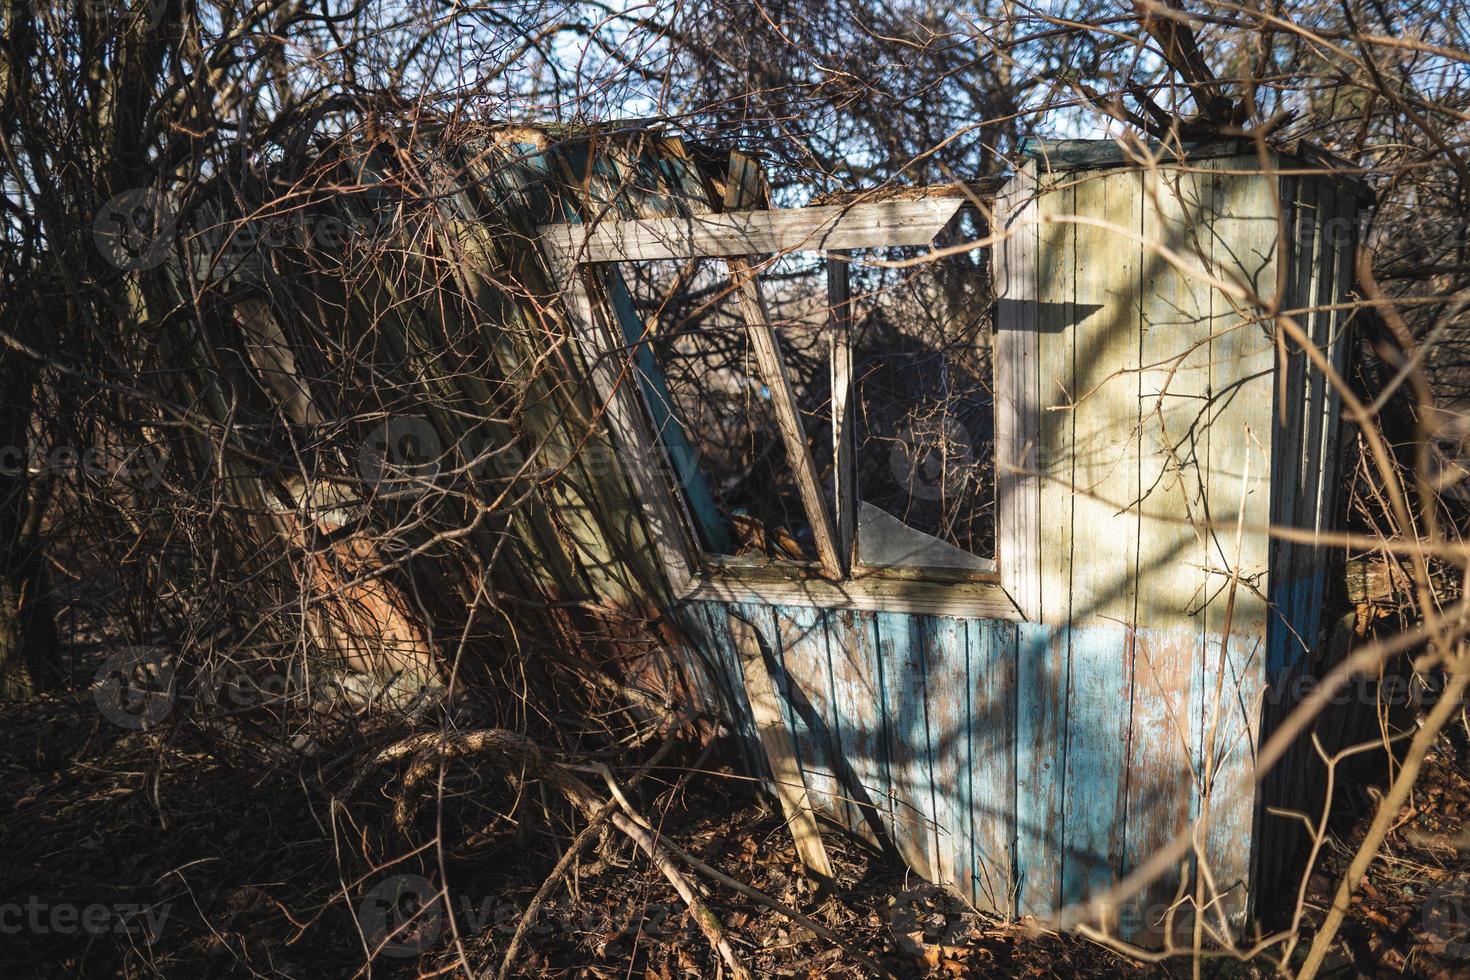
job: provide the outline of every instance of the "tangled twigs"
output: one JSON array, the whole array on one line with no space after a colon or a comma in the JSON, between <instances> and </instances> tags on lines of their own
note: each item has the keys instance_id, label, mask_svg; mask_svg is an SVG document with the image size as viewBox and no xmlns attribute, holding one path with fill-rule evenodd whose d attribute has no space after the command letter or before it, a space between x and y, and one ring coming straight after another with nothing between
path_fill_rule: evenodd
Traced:
<instances>
[{"instance_id":1,"label":"tangled twigs","mask_svg":"<svg viewBox=\"0 0 1470 980\"><path fill-rule=\"evenodd\" d=\"M699 928L737 980L750 980L751 975L725 936L723 925L674 864L666 847L641 825L617 809L612 801L599 799L594 792L563 765L548 760L538 744L523 735L501 729L484 729L456 734L433 732L412 736L382 750L363 771L354 778L340 798L346 799L360 786L367 773L382 764L410 756L415 757L404 780L404 789L394 807L395 822L402 828L411 812L407 802L412 786L432 772L440 759L485 754L498 757L496 761L520 767L528 776L539 777L557 788L591 821L607 818L640 848L681 897Z\"/></svg>"},{"instance_id":2,"label":"tangled twigs","mask_svg":"<svg viewBox=\"0 0 1470 980\"><path fill-rule=\"evenodd\" d=\"M877 976L886 977L892 976L872 959L853 947L831 930L812 919L747 884L725 874L705 863L686 850L665 839L662 844L673 854L696 870L733 890L766 906L841 948ZM613 797L622 808L627 817L650 832L656 832L652 826L636 812L606 766L599 764L594 767L605 780Z\"/></svg>"},{"instance_id":3,"label":"tangled twigs","mask_svg":"<svg viewBox=\"0 0 1470 980\"><path fill-rule=\"evenodd\" d=\"M543 768L543 753L535 742L521 735L503 729L482 729L463 733L427 732L406 738L383 749L357 773L338 798L344 800L351 797L370 773L379 767L410 756L415 757L405 775L393 811L394 823L401 830L406 830L413 816L412 791L417 785L436 772L439 761L466 756L489 755L519 765L529 772L537 772Z\"/></svg>"},{"instance_id":4,"label":"tangled twigs","mask_svg":"<svg viewBox=\"0 0 1470 980\"><path fill-rule=\"evenodd\" d=\"M522 915L503 957L496 980L507 980L526 936L538 918L541 910L552 891L561 880L579 854L593 839L612 813L615 805L613 801L607 801L571 842Z\"/></svg>"},{"instance_id":5,"label":"tangled twigs","mask_svg":"<svg viewBox=\"0 0 1470 980\"><path fill-rule=\"evenodd\" d=\"M671 861L668 850L654 835L623 813L612 808L609 819L616 827L634 841L684 900L692 917L709 942L719 953L737 980L748 980L751 976L725 936L723 925L703 901L690 883ZM589 787L564 767L555 764L543 772L547 779L557 785L578 808L582 810L589 820L596 816L609 801L599 800Z\"/></svg>"},{"instance_id":6,"label":"tangled twigs","mask_svg":"<svg viewBox=\"0 0 1470 980\"><path fill-rule=\"evenodd\" d=\"M720 954L737 980L748 980L751 976L724 934L723 924L700 898L693 887L674 865L667 850L655 837L624 814L615 810L611 814L611 821L640 847L685 901L693 918L710 943Z\"/></svg>"},{"instance_id":7,"label":"tangled twigs","mask_svg":"<svg viewBox=\"0 0 1470 980\"><path fill-rule=\"evenodd\" d=\"M503 957L497 980L507 980L527 934L535 923L547 899L580 853L600 830L613 811L614 801L606 801L579 834L574 838L534 896L520 920ZM671 739L665 741L650 759L640 767L629 780L630 786L635 785L655 766L659 764L676 743Z\"/></svg>"},{"instance_id":8,"label":"tangled twigs","mask_svg":"<svg viewBox=\"0 0 1470 980\"><path fill-rule=\"evenodd\" d=\"M1445 725L1458 714L1470 674L1463 658L1446 666L1451 676L1441 697L1414 737L1402 766L1380 804L1368 831L1338 887L1329 913L1313 941L1296 980L1312 980L1320 969L1348 911L1353 894L1369 867L1378 855L1378 851L1414 786L1426 754Z\"/></svg>"},{"instance_id":9,"label":"tangled twigs","mask_svg":"<svg viewBox=\"0 0 1470 980\"><path fill-rule=\"evenodd\" d=\"M820 923L745 883L724 874L677 845L664 841L666 845L673 854L707 876L747 897L768 907L842 949L876 976L892 979L892 975L879 964Z\"/></svg>"}]
</instances>

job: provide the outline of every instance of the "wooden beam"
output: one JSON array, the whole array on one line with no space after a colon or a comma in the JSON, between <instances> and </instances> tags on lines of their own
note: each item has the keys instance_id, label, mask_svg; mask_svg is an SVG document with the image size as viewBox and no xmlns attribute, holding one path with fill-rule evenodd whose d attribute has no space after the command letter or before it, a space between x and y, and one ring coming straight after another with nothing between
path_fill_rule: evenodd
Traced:
<instances>
[{"instance_id":1,"label":"wooden beam","mask_svg":"<svg viewBox=\"0 0 1470 980\"><path fill-rule=\"evenodd\" d=\"M807 440L795 394L786 372L777 337L771 325L767 306L752 262L742 257L731 257L726 260L735 287L739 308L747 324L757 365L768 391L777 424L813 536L823 573L831 579L841 579L845 564L839 554L832 522ZM759 171L752 162L732 153L731 174L727 184L724 205L728 209L752 206L756 200Z\"/></svg>"},{"instance_id":2,"label":"wooden beam","mask_svg":"<svg viewBox=\"0 0 1470 980\"><path fill-rule=\"evenodd\" d=\"M759 635L753 626L732 613L728 617L729 631L734 641L742 670L746 694L782 809L804 866L824 885L832 883L833 873L818 827L797 757L791 733L787 727L779 694L766 665Z\"/></svg>"},{"instance_id":3,"label":"wooden beam","mask_svg":"<svg viewBox=\"0 0 1470 980\"><path fill-rule=\"evenodd\" d=\"M914 200L894 200L788 209L737 211L672 218L545 225L538 229L544 248L553 250L566 261L589 263L707 257L726 257L877 246L916 246L929 244L967 201L964 197L931 197Z\"/></svg>"},{"instance_id":4,"label":"wooden beam","mask_svg":"<svg viewBox=\"0 0 1470 980\"><path fill-rule=\"evenodd\" d=\"M851 568L857 505L853 395L853 377L849 253L844 251L830 254L826 262L828 290L832 410L837 548L844 572Z\"/></svg>"},{"instance_id":5,"label":"wooden beam","mask_svg":"<svg viewBox=\"0 0 1470 980\"><path fill-rule=\"evenodd\" d=\"M563 260L560 254L545 248L548 264L592 379L597 396L603 401L608 425L623 453L621 458L641 504L647 532L669 578L670 589L676 594L688 589L694 572L688 536L668 485L657 464L664 458L662 447L651 443L638 403L638 380L632 376L636 369L626 344L616 335L594 305L583 277L587 270Z\"/></svg>"},{"instance_id":6,"label":"wooden beam","mask_svg":"<svg viewBox=\"0 0 1470 980\"><path fill-rule=\"evenodd\" d=\"M768 389L776 421L813 536L823 573L834 579L841 578L843 565L839 555L829 511L807 440L794 391L786 374L775 331L771 326L764 297L747 261L739 259L729 259L730 271L736 282L736 292L742 314L748 325L755 359L763 381Z\"/></svg>"},{"instance_id":7,"label":"wooden beam","mask_svg":"<svg viewBox=\"0 0 1470 980\"><path fill-rule=\"evenodd\" d=\"M867 572L843 582L828 581L809 571L777 566L744 567L728 564L713 564L682 594L681 599L773 604L824 609L903 613L1005 621L1022 621L1026 618L999 582L955 581L937 578L922 570L906 576L891 570Z\"/></svg>"}]
</instances>

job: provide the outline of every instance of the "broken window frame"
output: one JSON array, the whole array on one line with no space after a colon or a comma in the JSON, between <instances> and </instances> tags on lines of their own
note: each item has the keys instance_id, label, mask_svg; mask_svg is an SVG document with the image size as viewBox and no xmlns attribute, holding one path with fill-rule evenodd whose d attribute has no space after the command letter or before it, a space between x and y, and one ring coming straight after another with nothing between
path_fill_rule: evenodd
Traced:
<instances>
[{"instance_id":1,"label":"broken window frame","mask_svg":"<svg viewBox=\"0 0 1470 980\"><path fill-rule=\"evenodd\" d=\"M960 573L933 567L872 567L854 564L858 506L854 432L849 249L928 245L972 200L968 189L944 188L942 193L919 192L904 198L787 209L729 210L710 214L541 226L537 236L587 362L593 382L639 498L652 541L676 596L1018 619L1016 608L999 584L999 570ZM648 427L659 418L648 387L651 355L641 337L633 337L619 312L593 300L594 291L610 298L621 285L617 263L664 260L712 259L725 260L777 420L819 555L817 562L781 561L755 566L702 552L693 529L702 516L690 510L688 460L670 460L668 440ZM772 256L815 251L824 254L831 320L832 424L834 442L835 514L829 512L761 288L760 273ZM659 474L660 466L677 478L678 492Z\"/></svg>"}]
</instances>

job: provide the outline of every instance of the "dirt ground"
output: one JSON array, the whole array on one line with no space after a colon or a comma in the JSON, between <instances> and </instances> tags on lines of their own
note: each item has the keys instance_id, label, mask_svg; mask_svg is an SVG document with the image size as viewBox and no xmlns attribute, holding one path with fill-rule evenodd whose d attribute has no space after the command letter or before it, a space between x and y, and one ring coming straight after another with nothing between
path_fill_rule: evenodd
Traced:
<instances>
[{"instance_id":1,"label":"dirt ground","mask_svg":"<svg viewBox=\"0 0 1470 980\"><path fill-rule=\"evenodd\" d=\"M501 781L466 772L446 780L442 805L420 805L406 834L392 825L387 772L338 809L332 799L353 777L352 767L316 760L368 757L403 730L357 731L352 744L328 745L312 755L269 759L186 724L132 732L106 722L85 695L8 705L0 716L0 758L9 811L0 827L0 977L424 977L454 974L463 959L477 974L494 976L517 924L560 851L524 818L540 814L537 783L511 799ZM1089 942L979 915L915 878L895 860L833 834L828 839L838 878L834 896L816 896L799 873L791 842L773 811L732 774L709 764L697 773L660 769L639 787L640 806L661 832L723 871L810 915L899 977L1126 977L1188 974L1184 962L1162 967L1133 962ZM1470 866L1458 835L1470 812L1470 781L1457 746L1448 738L1430 761L1428 779L1356 901L1333 972L1340 976L1470 976ZM666 880L619 835L606 836L553 894L512 971L519 977L716 977L717 960ZM757 977L867 976L850 954L776 913L713 882L701 882L707 900ZM1325 904L1365 819L1328 844L1322 869L1311 881L1309 906ZM1263 963L1210 966L1209 975L1266 976ZM450 847L424 847L438 829ZM429 883L449 881L447 898Z\"/></svg>"}]
</instances>

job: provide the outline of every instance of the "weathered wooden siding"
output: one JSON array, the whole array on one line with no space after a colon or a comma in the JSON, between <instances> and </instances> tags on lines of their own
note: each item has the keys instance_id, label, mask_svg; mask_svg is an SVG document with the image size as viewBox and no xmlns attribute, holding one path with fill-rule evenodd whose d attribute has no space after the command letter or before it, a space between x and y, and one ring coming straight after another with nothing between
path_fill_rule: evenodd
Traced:
<instances>
[{"instance_id":1,"label":"weathered wooden siding","mask_svg":"<svg viewBox=\"0 0 1470 980\"><path fill-rule=\"evenodd\" d=\"M1036 624L890 613L828 612L803 608L738 604L739 616L756 626L787 708L787 719L812 803L825 817L868 839L893 843L907 862L927 878L952 887L980 906L1008 914L1049 915L1132 869L1170 841L1190 811L1190 770L1209 748L1209 729L1185 726L1189 693L1199 667L1200 649L1167 632L1095 625L1066 630ZM717 652L715 662L737 691L743 686L724 602L692 602L681 615L694 644ZM1137 695L1090 689L1087 675L1108 678L1107 663L1130 664L1135 659L1150 666ZM1080 695L1070 702L1060 696L1048 663L1064 652ZM735 698L735 727L752 749L752 771L763 772L748 707ZM1146 718L1158 727L1154 737L1138 741L1128 733Z\"/></svg>"},{"instance_id":2,"label":"weathered wooden siding","mask_svg":"<svg viewBox=\"0 0 1470 980\"><path fill-rule=\"evenodd\" d=\"M1091 165L1020 176L1038 190L1004 219L1014 228L1037 227L1036 238L1008 242L999 319L998 388L1016 404L1037 406L1014 423L1006 449L1035 445L1034 474L1001 486L1001 512L1024 524L1005 538L1016 553L1000 555L1001 568L1035 562L1039 584L1021 603L1028 616L1049 629L1033 663L1023 666L1021 746L1038 759L1020 842L1031 873L1021 892L1023 911L1050 910L1101 893L1207 809L1206 853L1220 889L1247 881L1254 802L1249 778L1263 670L1264 605L1251 590L1265 581L1271 427L1272 330L1256 315L1276 293L1276 181L1252 174L1256 161L1229 157L1152 170ZM1162 881L1146 900L1166 901L1174 883ZM1233 917L1246 910L1240 888L1227 909ZM1234 784L1227 798L1213 789Z\"/></svg>"},{"instance_id":3,"label":"weathered wooden siding","mask_svg":"<svg viewBox=\"0 0 1470 980\"><path fill-rule=\"evenodd\" d=\"M813 804L828 818L870 839L892 842L914 868L933 880L952 885L980 905L1010 912L1015 879L1017 658L1020 623L892 613L826 612L794 607L754 607L743 603L739 612L758 627L790 709L789 720ZM717 650L730 647L727 604L717 602L692 602L684 617L695 642Z\"/></svg>"},{"instance_id":4,"label":"weathered wooden siding","mask_svg":"<svg viewBox=\"0 0 1470 980\"><path fill-rule=\"evenodd\" d=\"M1332 520L1339 407L1318 371L1305 369L1298 347L1279 348L1271 305L1280 291L1284 309L1335 302L1345 295L1350 247L1338 228L1330 243L1316 228L1326 215L1351 221L1359 204L1325 180L1259 174L1259 158L1227 155L1153 169L1025 166L999 197L995 227L1008 235L997 249L998 558L1002 582L1028 621L742 605L741 616L758 625L785 697L803 776L818 808L860 834L892 842L915 870L998 912L1047 916L1104 891L1176 839L1192 819L1204 818L1203 851L1221 900L1210 912L1237 924L1249 913L1258 861L1283 857L1262 844L1264 799L1288 798L1278 781L1257 791L1253 764L1259 737L1277 719L1263 694L1308 663L1327 583L1321 555L1309 546L1272 545L1267 522L1319 529ZM1180 882L1158 881L1117 924L1125 934L1146 937ZM687 608L698 642L727 649L726 605L704 600ZM1298 321L1339 366L1344 356L1343 317L1305 312Z\"/></svg>"}]
</instances>

